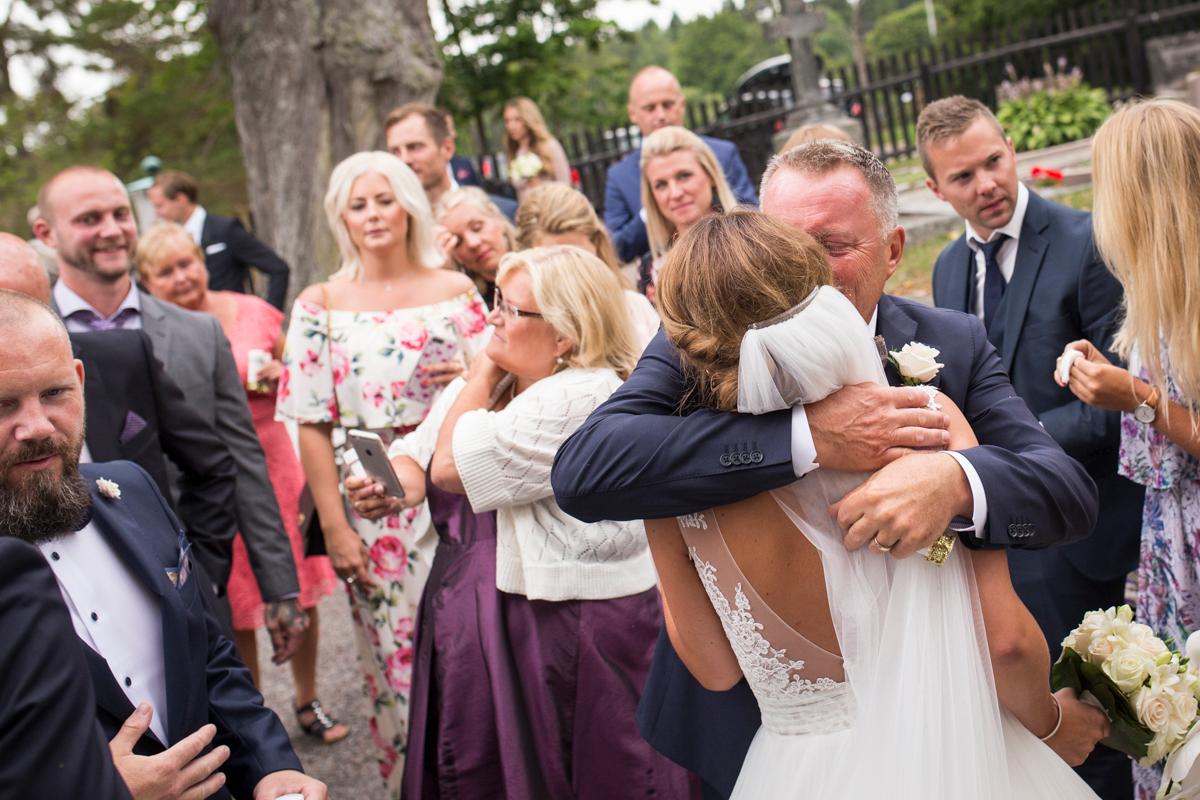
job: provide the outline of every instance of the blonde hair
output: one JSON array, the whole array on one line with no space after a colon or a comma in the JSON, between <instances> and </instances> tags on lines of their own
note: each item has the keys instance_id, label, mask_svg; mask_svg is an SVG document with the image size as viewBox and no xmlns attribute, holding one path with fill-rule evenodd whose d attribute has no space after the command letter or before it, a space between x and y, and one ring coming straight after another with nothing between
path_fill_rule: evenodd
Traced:
<instances>
[{"instance_id":1,"label":"blonde hair","mask_svg":"<svg viewBox=\"0 0 1200 800\"><path fill-rule=\"evenodd\" d=\"M781 148L777 152L781 153L798 146L825 139L840 141L853 142L853 138L845 131L828 123L810 123L798 127L788 138Z\"/></svg>"},{"instance_id":2,"label":"blonde hair","mask_svg":"<svg viewBox=\"0 0 1200 800\"><path fill-rule=\"evenodd\" d=\"M439 223L455 208L461 205L468 206L491 218L501 225L509 252L515 248L517 239L517 231L510 221L490 199L486 192L477 187L470 186L452 190L442 195L434 208L434 217ZM491 289L489 282L485 277L474 272L455 259L454 264L458 270L471 277L480 293L490 300L489 293Z\"/></svg>"},{"instance_id":3,"label":"blonde hair","mask_svg":"<svg viewBox=\"0 0 1200 800\"><path fill-rule=\"evenodd\" d=\"M586 237L596 250L596 255L617 273L623 288L630 288L628 279L620 271L620 265L611 237L586 196L564 183L554 182L538 185L526 193L516 213L517 244L524 249L539 246L546 235L577 233Z\"/></svg>"},{"instance_id":4,"label":"blonde hair","mask_svg":"<svg viewBox=\"0 0 1200 800\"><path fill-rule=\"evenodd\" d=\"M713 184L713 192L723 211L728 211L736 207L736 200L713 151L699 136L681 127L667 126L654 132L643 140L640 159L642 204L646 212L646 227L652 254L657 259L667 252L677 231L673 223L669 222L656 204L645 168L651 159L683 150L692 152L703 170Z\"/></svg>"},{"instance_id":5,"label":"blonde hair","mask_svg":"<svg viewBox=\"0 0 1200 800\"><path fill-rule=\"evenodd\" d=\"M352 281L360 276L362 269L361 258L343 219L354 182L365 174L378 174L388 182L397 201L408 213L407 240L406 250L409 260L414 264L428 268L440 268L444 263L444 257L435 246L432 233L433 222L427 198L419 181L410 168L398 157L384 151L368 151L351 155L336 166L332 172L328 189L324 199L324 207L328 223L337 243L341 257L340 268L330 277L330 281Z\"/></svg>"},{"instance_id":6,"label":"blonde hair","mask_svg":"<svg viewBox=\"0 0 1200 800\"><path fill-rule=\"evenodd\" d=\"M182 246L190 249L201 263L205 263L203 251L189 233L181 225L171 222L161 221L156 223L138 240L135 257L135 264L139 278L143 281L148 279L151 271L173 247Z\"/></svg>"},{"instance_id":7,"label":"blonde hair","mask_svg":"<svg viewBox=\"0 0 1200 800\"><path fill-rule=\"evenodd\" d=\"M684 400L720 410L737 409L739 360L742 337L751 325L780 315L796 306L816 288L831 282L832 276L823 248L809 235L759 211L737 209L724 215L710 215L697 222L673 247L660 271L657 287L657 304L666 334L688 368L690 388Z\"/></svg>"},{"instance_id":8,"label":"blonde hair","mask_svg":"<svg viewBox=\"0 0 1200 800\"><path fill-rule=\"evenodd\" d=\"M954 95L937 100L926 106L919 115L916 128L918 149L924 170L931 179L937 180L928 151L930 145L936 145L961 135L979 119L987 119L1002 138L1006 138L1002 127L992 111L980 101L960 95Z\"/></svg>"},{"instance_id":9,"label":"blonde hair","mask_svg":"<svg viewBox=\"0 0 1200 800\"><path fill-rule=\"evenodd\" d=\"M562 245L536 248L508 254L501 259L497 277L498 284L513 272L525 272L530 278L534 298L545 321L572 344L572 349L564 358L566 368L611 368L623 379L628 378L640 354L633 332L624 297L613 270L596 257L577 247Z\"/></svg>"},{"instance_id":10,"label":"blonde hair","mask_svg":"<svg viewBox=\"0 0 1200 800\"><path fill-rule=\"evenodd\" d=\"M548 143L553 139L537 104L529 97L519 96L508 101L504 107L505 112L511 108L516 110L519 118L529 132L530 141L529 150L538 156L542 163L543 169L541 174L547 175L552 173L552 155ZM520 143L510 137L505 128L503 143L506 155L510 162L517 154Z\"/></svg>"},{"instance_id":11,"label":"blonde hair","mask_svg":"<svg viewBox=\"0 0 1200 800\"><path fill-rule=\"evenodd\" d=\"M1194 412L1200 408L1200 110L1173 100L1153 100L1125 106L1108 119L1095 134L1092 146L1095 193L1093 219L1095 240L1100 254L1125 289L1124 316L1114 342L1114 351L1127 360L1135 349L1163 398L1167 396L1167 372Z\"/></svg>"}]
</instances>

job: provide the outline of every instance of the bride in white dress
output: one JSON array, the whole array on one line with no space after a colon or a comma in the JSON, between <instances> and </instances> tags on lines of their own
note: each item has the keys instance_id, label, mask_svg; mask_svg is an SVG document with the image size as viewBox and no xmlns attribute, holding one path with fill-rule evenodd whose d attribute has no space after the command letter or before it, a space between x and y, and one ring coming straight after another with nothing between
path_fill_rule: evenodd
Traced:
<instances>
[{"instance_id":1,"label":"bride in white dress","mask_svg":"<svg viewBox=\"0 0 1200 800\"><path fill-rule=\"evenodd\" d=\"M1052 696L1048 687L1049 657L1041 632L1012 589L1003 550L969 551L959 545L940 567L920 557L899 560L865 548L850 553L828 508L868 476L819 470L787 487L702 514L646 523L671 641L682 660L705 688L723 691L745 676L761 708L762 724L743 763L733 798L943 798L1059 800L1096 797L1067 763L1080 764L1106 729L1104 720L1066 690ZM659 307L666 330L693 378L688 403L759 414L819 400L844 385L886 381L876 344L853 305L830 285L823 253L810 237L753 211L713 217L676 244L659 278ZM964 448L976 444L966 420L943 394L930 395L951 418L951 447Z\"/></svg>"}]
</instances>

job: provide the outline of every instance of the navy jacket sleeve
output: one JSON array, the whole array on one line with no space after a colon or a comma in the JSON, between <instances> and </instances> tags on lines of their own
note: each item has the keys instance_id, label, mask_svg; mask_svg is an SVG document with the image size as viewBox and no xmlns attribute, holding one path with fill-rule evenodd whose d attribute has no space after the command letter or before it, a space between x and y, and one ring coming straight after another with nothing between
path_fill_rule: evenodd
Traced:
<instances>
[{"instance_id":1,"label":"navy jacket sleeve","mask_svg":"<svg viewBox=\"0 0 1200 800\"><path fill-rule=\"evenodd\" d=\"M961 315L968 323L972 358L972 367L963 410L981 445L961 452L976 470L988 497L987 543L1031 550L1085 538L1095 525L1097 510L1097 490L1084 468L1066 453L1042 427L1022 399L1016 395L998 353L987 339L982 323L971 315Z\"/></svg>"},{"instance_id":2,"label":"navy jacket sleeve","mask_svg":"<svg viewBox=\"0 0 1200 800\"><path fill-rule=\"evenodd\" d=\"M227 583L237 523L235 505L237 472L233 457L212 426L189 405L181 390L167 374L153 353L149 339L142 333L143 354L150 376L154 400L160 425L159 434L163 452L179 470L179 514L211 578L223 587Z\"/></svg>"},{"instance_id":3,"label":"navy jacket sleeve","mask_svg":"<svg viewBox=\"0 0 1200 800\"><path fill-rule=\"evenodd\" d=\"M749 178L747 170L735 146L730 143L729 156L722 161L722 169L734 195L740 204L758 208L758 199L756 191Z\"/></svg>"},{"instance_id":4,"label":"navy jacket sleeve","mask_svg":"<svg viewBox=\"0 0 1200 800\"><path fill-rule=\"evenodd\" d=\"M622 262L628 262L649 251L648 237L645 225L640 216L640 203L636 205L630 203L630 189L635 197L640 197L640 188L636 185L631 187L627 185L629 178L620 168L624 160L610 167L606 176L604 210L604 222L612 237L619 257ZM635 184L641 175L634 174L633 180Z\"/></svg>"},{"instance_id":5,"label":"navy jacket sleeve","mask_svg":"<svg viewBox=\"0 0 1200 800\"><path fill-rule=\"evenodd\" d=\"M107 741L95 715L96 701L88 667L52 571L34 546L8 536L0 536L0 635L6 643L0 650L0 754L0 798L96 798L100 800L127 800L130 795L113 764Z\"/></svg>"},{"instance_id":6,"label":"navy jacket sleeve","mask_svg":"<svg viewBox=\"0 0 1200 800\"><path fill-rule=\"evenodd\" d=\"M1083 337L1090 341L1116 363L1122 362L1111 350L1123 296L1123 288L1096 253L1088 234L1088 246L1081 255L1085 262L1078 272L1079 276L1076 292L1079 318L1077 322ZM1119 445L1120 412L1101 410L1072 397L1068 402L1042 412L1039 418L1047 431L1076 459L1086 459L1098 451L1107 451ZM1052 370L1054 365L1052 359L1048 367Z\"/></svg>"},{"instance_id":7,"label":"navy jacket sleeve","mask_svg":"<svg viewBox=\"0 0 1200 800\"><path fill-rule=\"evenodd\" d=\"M698 409L684 416L677 414L685 383L677 355L661 330L647 348L632 375L559 449L552 469L552 483L557 503L568 513L584 521L648 519L680 515L735 502L796 480L791 459L791 411L783 411L757 416ZM735 465L722 455L760 452L761 459Z\"/></svg>"},{"instance_id":8,"label":"navy jacket sleeve","mask_svg":"<svg viewBox=\"0 0 1200 800\"><path fill-rule=\"evenodd\" d=\"M229 229L227 244L231 253L236 260L246 265L254 267L268 276L267 301L282 311L286 300L290 271L288 264L269 247L251 234L235 219Z\"/></svg>"},{"instance_id":9,"label":"navy jacket sleeve","mask_svg":"<svg viewBox=\"0 0 1200 800\"><path fill-rule=\"evenodd\" d=\"M207 643L205 674L208 708L207 719L218 728L212 746L228 745L231 754L221 770L227 775L227 786L234 797L252 797L255 785L268 774L284 770L303 771L286 731L276 714L264 705L263 698L254 685L250 673L239 657L232 641L226 637L212 612L205 607L203 611ZM171 530L178 530L180 526L162 495L154 490L154 494ZM153 488L152 481L142 472L147 484Z\"/></svg>"}]
</instances>

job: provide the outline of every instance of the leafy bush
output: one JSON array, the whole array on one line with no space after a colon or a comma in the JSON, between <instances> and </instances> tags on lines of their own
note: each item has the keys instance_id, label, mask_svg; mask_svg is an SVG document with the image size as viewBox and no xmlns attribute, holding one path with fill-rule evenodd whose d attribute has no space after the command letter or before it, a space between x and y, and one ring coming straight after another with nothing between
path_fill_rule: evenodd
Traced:
<instances>
[{"instance_id":1,"label":"leafy bush","mask_svg":"<svg viewBox=\"0 0 1200 800\"><path fill-rule=\"evenodd\" d=\"M1067 71L1065 59L1060 59L1056 69L1044 64L1045 77L1035 78L1018 78L1011 64L1007 67L1010 77L996 90L999 103L997 118L1013 141L1017 151L1034 150L1088 137L1095 131L1111 112L1105 91L1086 84L1078 67Z\"/></svg>"}]
</instances>

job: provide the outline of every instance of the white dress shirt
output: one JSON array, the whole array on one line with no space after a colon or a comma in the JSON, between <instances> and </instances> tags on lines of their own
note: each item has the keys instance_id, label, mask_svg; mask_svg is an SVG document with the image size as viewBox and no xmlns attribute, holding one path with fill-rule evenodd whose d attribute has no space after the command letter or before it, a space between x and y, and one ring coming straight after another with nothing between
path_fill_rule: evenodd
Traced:
<instances>
[{"instance_id":1,"label":"white dress shirt","mask_svg":"<svg viewBox=\"0 0 1200 800\"><path fill-rule=\"evenodd\" d=\"M969 222L965 223L967 245L974 253L976 266L975 277L974 306L970 311L982 320L984 315L983 302L986 273L986 260L980 245L1001 235L1011 237L1001 245L997 253L997 263L1006 284L1010 282L1015 268L1015 262L1022 225L1029 201L1029 190L1022 184L1018 182L1017 200L1012 217L1004 227L995 230L986 240L979 237Z\"/></svg>"},{"instance_id":2,"label":"white dress shirt","mask_svg":"<svg viewBox=\"0 0 1200 800\"><path fill-rule=\"evenodd\" d=\"M82 530L42 543L39 547L54 573L77 634L84 643L106 660L115 680L135 707L142 702L149 702L154 710L150 729L163 745L167 745L166 722L166 691L161 612L158 599L115 553L93 523L89 522Z\"/></svg>"},{"instance_id":3,"label":"white dress shirt","mask_svg":"<svg viewBox=\"0 0 1200 800\"><path fill-rule=\"evenodd\" d=\"M792 460L795 475L799 478L818 468L815 445L803 404L792 407L792 426L791 430ZM963 470L968 480L973 499L972 522L971 526L953 524L953 530L962 532L974 530L977 538L983 538L987 517L987 500L981 481L975 469L963 455L954 451L947 451L948 455L954 458ZM869 330L873 332L877 330L878 308L876 307L868 324Z\"/></svg>"},{"instance_id":4,"label":"white dress shirt","mask_svg":"<svg viewBox=\"0 0 1200 800\"><path fill-rule=\"evenodd\" d=\"M79 295L66 286L65 282L61 279L52 287L53 298L69 332L93 332L92 328L80 320L72 319L72 315L81 310L87 310L102 318L113 319L125 309L133 309L136 313L129 317L123 325L123 329L133 330L141 328L140 301L136 286L131 282L129 292L111 316L105 317Z\"/></svg>"},{"instance_id":5,"label":"white dress shirt","mask_svg":"<svg viewBox=\"0 0 1200 800\"><path fill-rule=\"evenodd\" d=\"M206 209L203 206L197 205L187 221L183 225L184 229L193 239L198 246L201 242L203 228L207 217Z\"/></svg>"}]
</instances>

